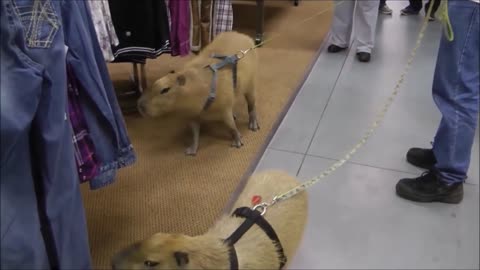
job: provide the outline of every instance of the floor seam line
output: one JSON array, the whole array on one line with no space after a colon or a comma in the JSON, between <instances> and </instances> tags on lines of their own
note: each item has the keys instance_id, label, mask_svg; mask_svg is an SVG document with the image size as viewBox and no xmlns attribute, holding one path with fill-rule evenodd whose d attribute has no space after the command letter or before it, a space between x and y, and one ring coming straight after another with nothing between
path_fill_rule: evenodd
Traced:
<instances>
[{"instance_id":1,"label":"floor seam line","mask_svg":"<svg viewBox=\"0 0 480 270\"><path fill-rule=\"evenodd\" d=\"M395 172L403 173L412 175L416 175L416 173L406 171L395 169L383 167L372 165L361 163L352 161L348 161L345 163L355 165L372 168L388 171ZM329 160L334 161L339 161L339 159L333 158L328 157L319 155L311 154L307 154L307 156L316 158L320 158Z\"/></svg>"},{"instance_id":2,"label":"floor seam line","mask_svg":"<svg viewBox=\"0 0 480 270\"><path fill-rule=\"evenodd\" d=\"M299 152L295 151L282 149L273 147L269 147L269 149L276 151L284 152L294 154L302 155L302 156L306 154L306 153Z\"/></svg>"},{"instance_id":3,"label":"floor seam line","mask_svg":"<svg viewBox=\"0 0 480 270\"><path fill-rule=\"evenodd\" d=\"M350 46L349 45L349 49L348 49L342 64L340 70L334 83L329 96L328 97L324 107L315 127L315 130L311 138L306 151L302 160L301 165L297 172L297 176L298 176L303 166L303 164L307 156L314 139L316 135L321 122L326 111L328 107L330 101L334 93L346 63L352 46ZM326 51L321 52L325 54ZM351 45L354 43L352 41Z\"/></svg>"}]
</instances>

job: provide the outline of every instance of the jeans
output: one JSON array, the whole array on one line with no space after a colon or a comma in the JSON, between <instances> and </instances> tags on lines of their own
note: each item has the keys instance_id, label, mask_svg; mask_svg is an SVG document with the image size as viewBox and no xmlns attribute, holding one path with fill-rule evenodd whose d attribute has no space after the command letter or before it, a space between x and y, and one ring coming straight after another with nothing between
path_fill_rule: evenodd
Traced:
<instances>
[{"instance_id":1,"label":"jeans","mask_svg":"<svg viewBox=\"0 0 480 270\"><path fill-rule=\"evenodd\" d=\"M0 156L1 258L1 269L92 269L86 221L75 162L71 125L67 116L67 85L66 64L71 65L85 92L81 92L83 111L101 163L101 173L91 182L92 188L98 188L112 182L118 169L134 162L135 157L116 98L115 94L85 1L61 0L1 0L0 4L1 56Z\"/></svg>"},{"instance_id":2,"label":"jeans","mask_svg":"<svg viewBox=\"0 0 480 270\"><path fill-rule=\"evenodd\" d=\"M30 1L0 1L1 33L1 158L1 269L90 269L91 263L86 222L73 152L72 131L66 115L67 103L66 78L66 50L62 28L61 1Z\"/></svg>"},{"instance_id":3,"label":"jeans","mask_svg":"<svg viewBox=\"0 0 480 270\"><path fill-rule=\"evenodd\" d=\"M437 162L435 169L437 177L448 184L461 183L466 179L470 161L471 152L478 120L479 106L479 49L479 18L480 4L468 0L460 1L449 1L449 14L454 34L454 39L451 43L443 36L439 49L433 84L433 98L442 115L440 124L434 139L433 149Z\"/></svg>"},{"instance_id":4,"label":"jeans","mask_svg":"<svg viewBox=\"0 0 480 270\"><path fill-rule=\"evenodd\" d=\"M136 158L126 130L125 124L108 71L96 34L89 10L87 1L68 1L63 6L62 12L69 15L64 17L63 25L65 34L65 41L69 49L67 60L73 68L75 75L81 83L85 92L80 94L80 99L84 107L84 114L91 136L94 140L97 156L101 163L100 174L90 181L90 187L95 190L112 183L115 179L117 170L135 162Z\"/></svg>"}]
</instances>

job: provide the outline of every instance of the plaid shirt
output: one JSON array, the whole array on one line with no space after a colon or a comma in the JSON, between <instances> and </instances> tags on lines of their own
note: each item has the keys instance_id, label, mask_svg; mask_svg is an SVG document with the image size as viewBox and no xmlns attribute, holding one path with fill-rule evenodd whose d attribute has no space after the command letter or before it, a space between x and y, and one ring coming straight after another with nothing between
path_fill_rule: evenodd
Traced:
<instances>
[{"instance_id":1,"label":"plaid shirt","mask_svg":"<svg viewBox=\"0 0 480 270\"><path fill-rule=\"evenodd\" d=\"M214 9L213 38L217 35L222 32L227 32L232 30L233 26L233 11L232 4L231 0L214 0Z\"/></svg>"},{"instance_id":2,"label":"plaid shirt","mask_svg":"<svg viewBox=\"0 0 480 270\"><path fill-rule=\"evenodd\" d=\"M79 100L78 83L71 67L67 64L68 94L68 112L70 121L73 131L73 135L74 153L77 165L78 172L81 183L86 182L96 176L99 171L99 163L96 156L93 142L89 134L88 129Z\"/></svg>"}]
</instances>

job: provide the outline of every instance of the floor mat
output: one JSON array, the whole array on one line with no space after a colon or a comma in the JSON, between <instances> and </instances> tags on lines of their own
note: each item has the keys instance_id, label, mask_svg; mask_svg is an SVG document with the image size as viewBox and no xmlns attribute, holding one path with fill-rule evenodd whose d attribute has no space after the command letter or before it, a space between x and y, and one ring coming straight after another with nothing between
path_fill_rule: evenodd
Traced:
<instances>
[{"instance_id":1,"label":"floor mat","mask_svg":"<svg viewBox=\"0 0 480 270\"><path fill-rule=\"evenodd\" d=\"M248 119L245 107L238 113L238 125L245 145L241 149L230 148L231 141L225 127L212 125L201 130L199 154L195 157L186 157L183 152L192 139L186 124L183 120L173 118L145 119L137 115L126 115L125 118L129 134L138 157L135 165L119 170L115 184L97 191L90 191L85 184L82 189L88 224L91 250L95 268L109 268L111 255L121 247L157 232L182 233L194 235L204 232L215 220L222 211L251 165L262 152L271 134L317 56L320 47L329 29L332 13L332 9L292 30L292 25L334 5L331 1L301 1L298 7L293 7L293 1L266 1L265 31L267 37L273 34L282 33L278 38L258 49L260 64L257 104L260 131L255 133L248 130ZM148 81L150 85L156 79L188 61L189 57L171 57L166 55L147 62ZM255 20L250 17L256 11L255 4L234 4L234 30L254 36ZM130 75L131 64L110 64L109 69L116 88L124 87Z\"/></svg>"}]
</instances>

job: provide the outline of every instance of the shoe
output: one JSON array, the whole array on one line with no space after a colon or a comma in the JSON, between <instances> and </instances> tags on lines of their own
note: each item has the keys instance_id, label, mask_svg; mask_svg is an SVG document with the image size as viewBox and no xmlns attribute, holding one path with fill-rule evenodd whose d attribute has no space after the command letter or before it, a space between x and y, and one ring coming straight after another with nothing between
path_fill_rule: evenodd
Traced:
<instances>
[{"instance_id":1,"label":"shoe","mask_svg":"<svg viewBox=\"0 0 480 270\"><path fill-rule=\"evenodd\" d=\"M396 186L396 194L405 199L417 202L439 202L453 204L459 204L463 199L463 183L448 185L438 179L432 171L428 171L417 178L401 179Z\"/></svg>"},{"instance_id":2,"label":"shoe","mask_svg":"<svg viewBox=\"0 0 480 270\"><path fill-rule=\"evenodd\" d=\"M358 52L357 55L358 60L361 62L370 62L371 56L371 54L366 52Z\"/></svg>"},{"instance_id":3,"label":"shoe","mask_svg":"<svg viewBox=\"0 0 480 270\"><path fill-rule=\"evenodd\" d=\"M430 21L431 22L436 20L437 19L433 16L429 16L431 17L428 17L428 21Z\"/></svg>"},{"instance_id":4,"label":"shoe","mask_svg":"<svg viewBox=\"0 0 480 270\"><path fill-rule=\"evenodd\" d=\"M333 44L328 47L328 52L332 53L336 53L344 50L348 48L344 47L341 47Z\"/></svg>"},{"instance_id":5,"label":"shoe","mask_svg":"<svg viewBox=\"0 0 480 270\"><path fill-rule=\"evenodd\" d=\"M420 11L418 10L416 10L410 6L407 6L407 7L401 10L401 15L418 15Z\"/></svg>"},{"instance_id":6,"label":"shoe","mask_svg":"<svg viewBox=\"0 0 480 270\"><path fill-rule=\"evenodd\" d=\"M419 167L427 170L431 170L435 164L436 163L436 159L435 157L432 149L412 148L407 152L406 158L409 163L417 167Z\"/></svg>"},{"instance_id":7,"label":"shoe","mask_svg":"<svg viewBox=\"0 0 480 270\"><path fill-rule=\"evenodd\" d=\"M393 12L391 8L387 7L389 6L385 4L386 5L381 6L379 9L379 13L387 15L392 15Z\"/></svg>"}]
</instances>

